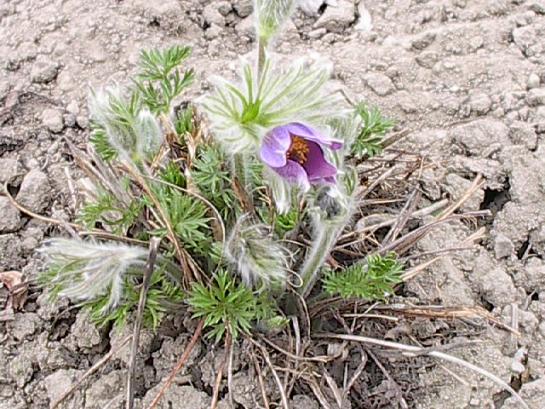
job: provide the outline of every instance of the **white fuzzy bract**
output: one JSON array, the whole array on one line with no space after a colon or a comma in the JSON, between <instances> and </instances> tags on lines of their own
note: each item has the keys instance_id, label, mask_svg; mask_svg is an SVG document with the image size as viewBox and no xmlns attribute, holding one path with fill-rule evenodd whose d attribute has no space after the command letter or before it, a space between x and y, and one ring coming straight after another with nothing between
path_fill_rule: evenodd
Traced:
<instances>
[{"instance_id":1,"label":"white fuzzy bract","mask_svg":"<svg viewBox=\"0 0 545 409\"><path fill-rule=\"evenodd\" d=\"M273 240L268 231L267 227L261 224L250 224L244 218L235 225L231 234L226 243L226 255L229 261L234 264L244 283L249 287L256 287L260 285L263 287L270 287L274 285L284 286L287 276L287 250L277 242Z\"/></svg>"},{"instance_id":2,"label":"white fuzzy bract","mask_svg":"<svg viewBox=\"0 0 545 409\"><path fill-rule=\"evenodd\" d=\"M325 86L331 75L332 64L318 58L307 58L291 62L285 62L275 58L267 58L260 77L250 63L243 64L242 82L236 85L223 79L214 78L215 92L203 99L202 104L210 120L210 125L215 136L229 153L254 152L260 147L263 136L269 129L292 122L302 122L319 127L325 125L326 119L346 115L345 104L338 94L326 93Z\"/></svg>"},{"instance_id":3,"label":"white fuzzy bract","mask_svg":"<svg viewBox=\"0 0 545 409\"><path fill-rule=\"evenodd\" d=\"M158 151L164 140L164 135L157 119L147 108L139 106L136 100L128 100L119 87L111 87L103 89L92 91L89 98L90 119L105 130L110 145L117 151L121 158L129 160L135 159L140 160L151 157Z\"/></svg>"},{"instance_id":4,"label":"white fuzzy bract","mask_svg":"<svg viewBox=\"0 0 545 409\"><path fill-rule=\"evenodd\" d=\"M60 284L62 288L60 295L65 296L74 301L89 301L108 294L108 300L103 309L104 313L121 303L125 276L129 269L144 269L148 252L145 248L120 244L114 244L96 243L73 239L55 238L45 242L39 251L46 256L48 263L58 269L58 273L52 284Z\"/></svg>"},{"instance_id":5,"label":"white fuzzy bract","mask_svg":"<svg viewBox=\"0 0 545 409\"><path fill-rule=\"evenodd\" d=\"M295 8L296 2L295 0L256 0L255 3L257 30L258 36L268 42L272 37L278 33L282 26L288 19Z\"/></svg>"}]
</instances>

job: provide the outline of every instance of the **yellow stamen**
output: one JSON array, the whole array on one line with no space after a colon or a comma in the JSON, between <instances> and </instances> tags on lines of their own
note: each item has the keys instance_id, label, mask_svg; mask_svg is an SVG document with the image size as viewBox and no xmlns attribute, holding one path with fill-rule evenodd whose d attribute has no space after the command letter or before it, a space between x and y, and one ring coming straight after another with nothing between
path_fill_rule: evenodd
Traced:
<instances>
[{"instance_id":1,"label":"yellow stamen","mask_svg":"<svg viewBox=\"0 0 545 409\"><path fill-rule=\"evenodd\" d=\"M297 162L302 165L308 160L307 156L310 150L306 140L302 138L297 136L293 136L291 145L287 153L287 158Z\"/></svg>"}]
</instances>

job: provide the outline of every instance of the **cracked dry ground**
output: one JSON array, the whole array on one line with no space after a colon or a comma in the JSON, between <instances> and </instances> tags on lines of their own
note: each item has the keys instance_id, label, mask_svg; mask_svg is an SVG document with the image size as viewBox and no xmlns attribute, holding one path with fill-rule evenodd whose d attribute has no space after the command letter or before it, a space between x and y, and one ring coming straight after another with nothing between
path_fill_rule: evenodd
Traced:
<instances>
[{"instance_id":1,"label":"cracked dry ground","mask_svg":"<svg viewBox=\"0 0 545 409\"><path fill-rule=\"evenodd\" d=\"M314 17L298 12L287 27L277 50L289 56L315 50L335 62L335 79L346 86L350 95L377 105L409 132L403 147L422 153L431 165L423 172L421 185L428 203L443 198L458 199L479 173L484 176L484 185L464 206L465 210L490 209L494 215L483 223L487 233L477 249L443 258L405 286L405 294L421 304L484 306L499 320L510 325L516 316L521 337L487 326L476 336L482 343L452 352L494 373L517 387L532 409L545 408L545 168L545 0L438 0L338 1L329 6L306 0L307 11L319 10ZM102 0L1 0L0 5L0 183L8 181L19 201L35 212L66 220L75 216L65 168L75 174L62 137L81 144L89 135L85 98L89 87L126 79L132 73L139 49L177 44L194 46L191 64L199 71L195 96L210 88L206 79L213 72L235 76L237 55L248 53L253 43L250 1ZM45 408L125 335L100 332L75 310L59 316L68 304L50 305L39 290L33 290L22 311L16 312L13 320L0 323L0 409ZM421 390L415 408L518 408L517 403L489 381L456 366L422 366L413 387ZM31 280L42 266L33 251L54 229L46 223L25 217L0 196L0 271L20 270ZM192 330L189 320L179 321L155 334L143 333L139 374L140 391L147 403L184 349ZM116 408L122 400L128 353L117 357L66 405L71 408ZM221 355L199 361L200 379L195 383L195 374L183 373L167 396L175 408L208 408L216 365ZM450 247L475 229L475 225L453 222L434 231L418 245L420 251L434 251ZM234 396L241 408L256 408L253 398L260 393L245 365L235 362ZM441 323L427 320L412 328L420 339L435 336L443 330ZM293 408L318 408L312 396L293 396ZM205 352L202 344L195 349L192 363ZM448 336L465 339L464 331Z\"/></svg>"}]
</instances>

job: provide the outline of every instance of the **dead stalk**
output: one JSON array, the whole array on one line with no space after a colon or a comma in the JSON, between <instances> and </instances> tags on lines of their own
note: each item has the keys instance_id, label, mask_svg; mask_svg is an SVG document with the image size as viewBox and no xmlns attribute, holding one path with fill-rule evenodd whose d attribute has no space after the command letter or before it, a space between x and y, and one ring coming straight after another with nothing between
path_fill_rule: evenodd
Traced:
<instances>
[{"instance_id":1,"label":"dead stalk","mask_svg":"<svg viewBox=\"0 0 545 409\"><path fill-rule=\"evenodd\" d=\"M134 405L134 387L136 364L136 358L138 350L144 312L144 308L146 303L147 295L155 265L155 263L160 242L160 238L154 237L150 239L149 249L149 253L144 274L136 316L132 339L131 349L128 370L127 382L126 401L126 409L133 409Z\"/></svg>"},{"instance_id":2,"label":"dead stalk","mask_svg":"<svg viewBox=\"0 0 545 409\"><path fill-rule=\"evenodd\" d=\"M486 370L460 358L435 350L428 350L424 348L373 338L361 336L345 334L316 334L315 338L332 339L338 339L375 345L402 351L408 356L426 355L462 366L479 374L486 377L509 392L516 398L525 409L530 409L518 393L507 383L497 376Z\"/></svg>"}]
</instances>

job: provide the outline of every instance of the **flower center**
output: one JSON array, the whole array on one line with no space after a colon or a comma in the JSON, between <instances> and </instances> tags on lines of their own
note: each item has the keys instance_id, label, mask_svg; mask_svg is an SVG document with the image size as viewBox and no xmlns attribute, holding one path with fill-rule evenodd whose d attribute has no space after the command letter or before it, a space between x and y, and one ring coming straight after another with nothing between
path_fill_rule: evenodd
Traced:
<instances>
[{"instance_id":1,"label":"flower center","mask_svg":"<svg viewBox=\"0 0 545 409\"><path fill-rule=\"evenodd\" d=\"M302 165L307 161L307 156L310 150L306 140L302 138L297 136L293 136L292 139L291 145L287 153L287 158L295 161Z\"/></svg>"}]
</instances>

